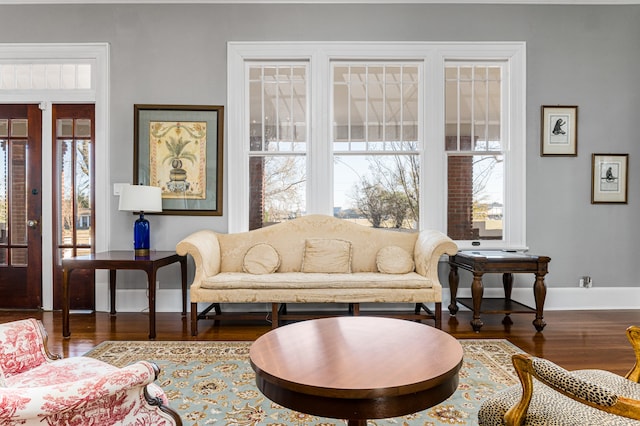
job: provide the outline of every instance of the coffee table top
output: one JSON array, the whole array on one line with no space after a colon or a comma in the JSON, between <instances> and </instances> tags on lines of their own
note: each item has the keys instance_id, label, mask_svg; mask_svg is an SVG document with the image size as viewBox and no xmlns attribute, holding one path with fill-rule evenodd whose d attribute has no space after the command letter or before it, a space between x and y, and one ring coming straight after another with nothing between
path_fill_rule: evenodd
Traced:
<instances>
[{"instance_id":1,"label":"coffee table top","mask_svg":"<svg viewBox=\"0 0 640 426\"><path fill-rule=\"evenodd\" d=\"M250 350L250 358L259 389L273 401L287 407L306 413L336 418L359 419L392 417L413 413L437 404L450 396L456 390L463 354L462 346L453 337L435 328L419 323L396 319L361 316L330 318L300 322L274 329L255 341ZM356 414L351 407L356 401L359 407Z\"/></svg>"}]
</instances>

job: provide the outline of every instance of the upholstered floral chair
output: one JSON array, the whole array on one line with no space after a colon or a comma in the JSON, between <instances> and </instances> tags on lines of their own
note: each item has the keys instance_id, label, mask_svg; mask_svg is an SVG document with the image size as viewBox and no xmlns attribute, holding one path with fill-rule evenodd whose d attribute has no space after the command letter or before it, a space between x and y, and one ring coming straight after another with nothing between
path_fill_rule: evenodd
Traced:
<instances>
[{"instance_id":1,"label":"upholstered floral chair","mask_svg":"<svg viewBox=\"0 0 640 426\"><path fill-rule=\"evenodd\" d=\"M118 368L90 357L73 357L65 359L50 353L47 348L47 335L41 323L33 318L0 325L0 425L164 425L182 425L178 414L167 406L167 398L162 389L153 383L160 369L153 363L140 361L123 368Z\"/></svg>"},{"instance_id":2,"label":"upholstered floral chair","mask_svg":"<svg viewBox=\"0 0 640 426\"><path fill-rule=\"evenodd\" d=\"M513 355L513 362L521 383L498 393L484 402L479 411L478 418L480 426L497 425L574 425L578 426L591 425L640 425L640 327L632 326L627 329L627 335L633 347L636 357L636 364L626 376L622 377L603 370L584 370L568 371L549 361L524 354Z\"/></svg>"}]
</instances>

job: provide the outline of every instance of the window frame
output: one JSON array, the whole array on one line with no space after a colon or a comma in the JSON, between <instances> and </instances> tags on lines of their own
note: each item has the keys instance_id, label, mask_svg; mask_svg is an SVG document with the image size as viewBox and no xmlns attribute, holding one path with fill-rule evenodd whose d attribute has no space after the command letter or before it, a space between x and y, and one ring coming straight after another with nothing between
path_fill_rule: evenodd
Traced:
<instances>
[{"instance_id":1,"label":"window frame","mask_svg":"<svg viewBox=\"0 0 640 426\"><path fill-rule=\"evenodd\" d=\"M315 213L332 215L333 182L313 178L316 170L333 177L330 114L316 114L315 111L331 111L331 60L409 60L422 62L423 100L419 108L421 120L419 127L421 180L420 185L421 196L419 229L436 229L446 233L447 221L447 190L444 106L444 75L446 61L504 61L506 84L503 93L505 176L505 214L503 240L479 240L480 248L526 249L526 42L245 42L227 42L228 82L227 115L228 147L228 181L229 207L228 232L242 232L248 230L249 186L248 172L249 132L247 96L249 79L245 77L245 63L252 61L309 61L309 106L307 110L310 136L308 149L307 214ZM457 241L460 248L479 248L471 241Z\"/></svg>"}]
</instances>

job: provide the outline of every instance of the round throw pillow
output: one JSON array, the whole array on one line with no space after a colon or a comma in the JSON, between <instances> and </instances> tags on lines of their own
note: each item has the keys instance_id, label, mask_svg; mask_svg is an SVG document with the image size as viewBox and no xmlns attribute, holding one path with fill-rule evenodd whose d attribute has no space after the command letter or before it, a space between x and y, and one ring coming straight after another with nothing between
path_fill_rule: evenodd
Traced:
<instances>
[{"instance_id":1,"label":"round throw pillow","mask_svg":"<svg viewBox=\"0 0 640 426\"><path fill-rule=\"evenodd\" d=\"M386 246L379 250L376 257L376 262L379 272L390 274L405 274L413 271L415 266L413 259L407 251L400 247L396 246Z\"/></svg>"},{"instance_id":2,"label":"round throw pillow","mask_svg":"<svg viewBox=\"0 0 640 426\"><path fill-rule=\"evenodd\" d=\"M267 274L275 272L280 265L280 257L278 253L271 245L264 243L259 243L250 248L245 255L243 261L243 271L252 274Z\"/></svg>"}]
</instances>

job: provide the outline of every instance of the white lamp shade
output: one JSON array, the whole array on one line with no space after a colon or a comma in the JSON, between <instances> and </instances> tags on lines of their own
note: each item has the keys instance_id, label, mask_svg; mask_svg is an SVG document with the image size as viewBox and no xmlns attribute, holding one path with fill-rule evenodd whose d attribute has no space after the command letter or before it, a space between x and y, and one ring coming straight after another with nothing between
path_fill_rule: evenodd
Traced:
<instances>
[{"instance_id":1,"label":"white lamp shade","mask_svg":"<svg viewBox=\"0 0 640 426\"><path fill-rule=\"evenodd\" d=\"M162 212L162 201L161 188L152 186L134 185L126 185L122 187L119 202L119 211L144 212Z\"/></svg>"}]
</instances>

